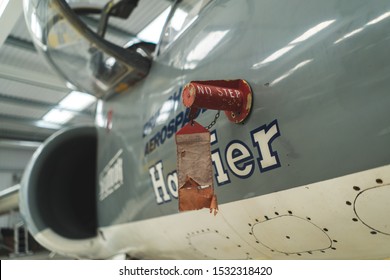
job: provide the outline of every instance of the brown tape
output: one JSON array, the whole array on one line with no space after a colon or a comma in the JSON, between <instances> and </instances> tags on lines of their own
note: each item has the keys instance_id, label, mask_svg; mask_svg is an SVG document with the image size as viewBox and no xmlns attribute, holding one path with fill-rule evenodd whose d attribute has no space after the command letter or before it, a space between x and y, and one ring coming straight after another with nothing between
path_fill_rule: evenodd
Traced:
<instances>
[{"instance_id":1,"label":"brown tape","mask_svg":"<svg viewBox=\"0 0 390 280\"><path fill-rule=\"evenodd\" d=\"M176 135L177 153L177 163L179 190L179 211L196 210L204 208L217 209L216 200L214 197L212 166L210 146L210 135L209 131L195 122L193 125L189 124L181 129Z\"/></svg>"}]
</instances>

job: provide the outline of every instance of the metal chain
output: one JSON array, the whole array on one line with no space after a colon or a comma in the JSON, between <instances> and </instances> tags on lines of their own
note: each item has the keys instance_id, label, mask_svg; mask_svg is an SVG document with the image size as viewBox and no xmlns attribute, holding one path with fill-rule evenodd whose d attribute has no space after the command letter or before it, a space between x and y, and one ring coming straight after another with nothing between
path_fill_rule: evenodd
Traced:
<instances>
[{"instance_id":1,"label":"metal chain","mask_svg":"<svg viewBox=\"0 0 390 280\"><path fill-rule=\"evenodd\" d=\"M220 115L220 111L219 109L215 116L213 121L206 127L204 127L208 130L210 130L210 128L212 128L216 123L216 122Z\"/></svg>"}]
</instances>

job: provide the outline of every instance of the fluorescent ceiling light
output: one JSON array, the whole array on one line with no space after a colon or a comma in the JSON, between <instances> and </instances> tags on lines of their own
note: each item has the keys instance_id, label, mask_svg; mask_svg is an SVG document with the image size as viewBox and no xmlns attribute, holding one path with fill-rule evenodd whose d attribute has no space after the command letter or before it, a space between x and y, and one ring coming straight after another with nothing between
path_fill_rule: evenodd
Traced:
<instances>
[{"instance_id":1,"label":"fluorescent ceiling light","mask_svg":"<svg viewBox=\"0 0 390 280\"><path fill-rule=\"evenodd\" d=\"M178 9L175 11L175 15L172 19L172 20L171 24L172 26L175 30L179 30L182 28L186 18L188 14L188 13L182 10L182 9Z\"/></svg>"},{"instance_id":2,"label":"fluorescent ceiling light","mask_svg":"<svg viewBox=\"0 0 390 280\"><path fill-rule=\"evenodd\" d=\"M45 115L44 115L43 119L44 121L58 124L64 124L74 117L74 114L71 112L65 110L57 109L52 109Z\"/></svg>"},{"instance_id":3,"label":"fluorescent ceiling light","mask_svg":"<svg viewBox=\"0 0 390 280\"><path fill-rule=\"evenodd\" d=\"M60 102L56 108L50 110L42 119L47 122L59 124L65 124L74 117L76 113L73 111L81 111L85 109L91 105L96 102L96 98L93 96L82 92L76 91L72 91Z\"/></svg>"},{"instance_id":4,"label":"fluorescent ceiling light","mask_svg":"<svg viewBox=\"0 0 390 280\"><path fill-rule=\"evenodd\" d=\"M59 107L75 111L79 111L83 110L92 104L96 101L96 97L92 96L92 95L77 91L73 91L65 97L59 104Z\"/></svg>"},{"instance_id":5,"label":"fluorescent ceiling light","mask_svg":"<svg viewBox=\"0 0 390 280\"><path fill-rule=\"evenodd\" d=\"M157 17L142 30L137 34L137 37L143 41L154 43L157 43L160 37L162 30L171 8L169 7L165 10Z\"/></svg>"},{"instance_id":6,"label":"fluorescent ceiling light","mask_svg":"<svg viewBox=\"0 0 390 280\"><path fill-rule=\"evenodd\" d=\"M35 125L42 128L46 128L50 129L57 130L61 129L62 127L60 123L56 123L42 120L39 120L34 122Z\"/></svg>"}]
</instances>

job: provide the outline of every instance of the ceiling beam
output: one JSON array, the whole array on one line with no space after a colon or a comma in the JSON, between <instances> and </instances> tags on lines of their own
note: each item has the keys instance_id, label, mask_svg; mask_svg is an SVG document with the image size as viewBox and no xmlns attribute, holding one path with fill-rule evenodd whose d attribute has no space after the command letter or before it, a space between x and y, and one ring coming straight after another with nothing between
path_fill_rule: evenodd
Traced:
<instances>
[{"instance_id":1,"label":"ceiling beam","mask_svg":"<svg viewBox=\"0 0 390 280\"><path fill-rule=\"evenodd\" d=\"M47 110L48 111L52 109L58 109L71 112L75 115L82 115L92 117L94 116L94 106L91 105L90 107L82 111L69 109L61 107L59 104L55 103L56 104L43 101L38 101L34 100L24 99L9 95L6 95L0 92L0 102L9 103L16 105L32 107L39 109Z\"/></svg>"},{"instance_id":2,"label":"ceiling beam","mask_svg":"<svg viewBox=\"0 0 390 280\"><path fill-rule=\"evenodd\" d=\"M42 143L43 142L33 141L8 140L0 139L0 148L11 149L25 150L32 151L36 150Z\"/></svg>"},{"instance_id":3,"label":"ceiling beam","mask_svg":"<svg viewBox=\"0 0 390 280\"><path fill-rule=\"evenodd\" d=\"M15 130L4 129L0 128L0 139L4 140L8 140L29 141L35 141L42 142L55 132L56 131L44 132L33 132L35 133L27 132L23 132Z\"/></svg>"},{"instance_id":4,"label":"ceiling beam","mask_svg":"<svg viewBox=\"0 0 390 280\"><path fill-rule=\"evenodd\" d=\"M15 37L11 35L9 35L6 39L4 43L8 45L20 48L24 50L25 50L36 53L37 51L34 45L31 41L29 41Z\"/></svg>"},{"instance_id":5,"label":"ceiling beam","mask_svg":"<svg viewBox=\"0 0 390 280\"><path fill-rule=\"evenodd\" d=\"M23 0L10 0L6 1L0 1L0 27L1 25L0 32L0 47L2 46L6 39L9 35L14 26L20 17L22 13L23 9Z\"/></svg>"},{"instance_id":6,"label":"ceiling beam","mask_svg":"<svg viewBox=\"0 0 390 280\"><path fill-rule=\"evenodd\" d=\"M56 75L39 73L32 71L27 70L23 68L11 66L12 65L4 65L0 64L0 77L6 79L12 80L18 82L40 87L43 87L49 89L60 91L71 92L66 86L65 82Z\"/></svg>"},{"instance_id":7,"label":"ceiling beam","mask_svg":"<svg viewBox=\"0 0 390 280\"><path fill-rule=\"evenodd\" d=\"M65 127L70 126L66 124L61 125L53 123L46 122L38 119L33 119L24 117L16 116L12 116L0 113L0 122L15 123L13 124L21 125L25 125L31 127L31 126L45 129L50 130L58 130Z\"/></svg>"}]
</instances>

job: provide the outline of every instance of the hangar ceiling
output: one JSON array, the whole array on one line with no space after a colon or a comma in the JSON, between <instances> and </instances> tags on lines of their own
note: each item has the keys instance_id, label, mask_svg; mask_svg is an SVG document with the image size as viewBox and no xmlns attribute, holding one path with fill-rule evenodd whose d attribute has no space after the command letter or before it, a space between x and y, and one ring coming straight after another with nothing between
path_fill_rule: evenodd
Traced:
<instances>
[{"instance_id":1,"label":"hangar ceiling","mask_svg":"<svg viewBox=\"0 0 390 280\"><path fill-rule=\"evenodd\" d=\"M65 107L61 103L72 91L65 81L56 74L43 57L36 51L24 20L22 0L14 0L10 1L0 0L0 127L0 139L42 141L56 131L69 126L94 123L95 101L82 110ZM170 2L166 0L140 0L137 7L128 20L113 19L109 21L108 33L109 39L122 46L146 27L154 19L170 6ZM49 121L44 117L53 109L70 112L72 116L70 120L64 123ZM91 16L85 19L93 25L98 23L99 17ZM1 15L2 6L4 6L4 11Z\"/></svg>"}]
</instances>

